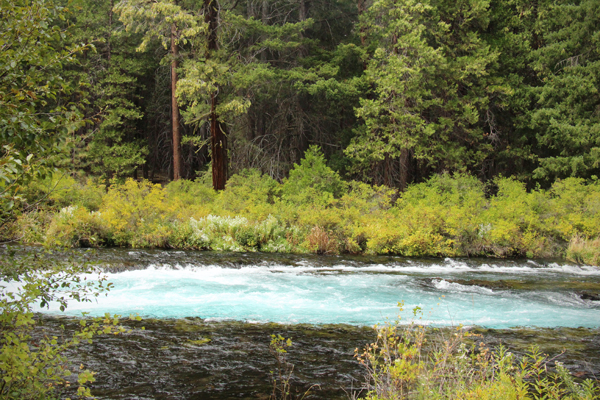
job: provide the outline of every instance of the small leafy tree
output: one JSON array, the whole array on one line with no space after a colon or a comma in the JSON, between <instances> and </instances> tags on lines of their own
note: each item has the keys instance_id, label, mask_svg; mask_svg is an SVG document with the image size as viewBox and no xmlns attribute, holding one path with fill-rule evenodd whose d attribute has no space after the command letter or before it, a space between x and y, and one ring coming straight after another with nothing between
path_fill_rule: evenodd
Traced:
<instances>
[{"instance_id":1,"label":"small leafy tree","mask_svg":"<svg viewBox=\"0 0 600 400\"><path fill-rule=\"evenodd\" d=\"M65 309L70 301L89 301L110 289L111 285L99 272L89 265L67 261L57 261L47 256L43 257L32 254L17 257L12 253L3 255L0 261L0 399L45 399L71 384L65 379L73 374L66 357L66 350L84 341L90 342L95 335L124 332L124 328L118 326L118 316L107 315L103 318L80 320L80 327L69 340L35 331L40 317L34 313L35 307L46 307L51 303L58 303L61 310ZM91 392L84 385L94 381L93 373L82 366L76 376L78 396L89 397ZM94 282L86 280L84 274L99 274L98 280Z\"/></svg>"},{"instance_id":2,"label":"small leafy tree","mask_svg":"<svg viewBox=\"0 0 600 400\"><path fill-rule=\"evenodd\" d=\"M74 86L60 77L63 68L76 62L76 57L85 47L79 45L67 47L62 44L68 32L58 24L71 11L53 1L33 0L0 0L0 210L0 225L12 217L12 209L19 200L19 192L22 184L35 175L44 175L52 172L52 168L64 154L69 137L83 122L79 107L65 99L74 93Z\"/></svg>"}]
</instances>

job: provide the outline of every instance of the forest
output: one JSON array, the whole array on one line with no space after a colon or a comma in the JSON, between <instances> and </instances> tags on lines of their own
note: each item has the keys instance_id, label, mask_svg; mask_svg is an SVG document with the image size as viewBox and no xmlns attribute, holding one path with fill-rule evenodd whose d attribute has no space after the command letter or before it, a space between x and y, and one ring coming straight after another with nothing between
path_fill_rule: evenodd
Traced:
<instances>
[{"instance_id":1,"label":"forest","mask_svg":"<svg viewBox=\"0 0 600 400\"><path fill-rule=\"evenodd\" d=\"M134 0L2 1L0 76L0 137L3 163L13 159L38 168L60 168L75 176L96 176L107 180L126 177L143 178L156 182L197 178L210 171L216 191L224 188L227 178L246 169L255 169L281 182L312 144L321 147L330 167L343 177L401 190L441 173L469 173L485 183L499 176L513 176L531 188L549 188L555 180L570 177L592 179L600 172L600 59L599 4L595 1L479 1L305 0L215 1ZM3 188L12 179L4 171Z\"/></svg>"}]
</instances>

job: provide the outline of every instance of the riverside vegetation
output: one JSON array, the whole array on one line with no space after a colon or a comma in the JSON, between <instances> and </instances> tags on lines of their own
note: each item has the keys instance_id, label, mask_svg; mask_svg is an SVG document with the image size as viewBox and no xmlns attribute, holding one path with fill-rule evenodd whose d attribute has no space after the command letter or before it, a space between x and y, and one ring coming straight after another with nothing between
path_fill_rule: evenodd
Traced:
<instances>
[{"instance_id":1,"label":"riverside vegetation","mask_svg":"<svg viewBox=\"0 0 600 400\"><path fill-rule=\"evenodd\" d=\"M367 368L367 400L420 399L510 400L596 399L600 397L600 386L590 379L577 383L560 361L551 366L551 361L534 346L523 356L517 357L501 345L493 351L479 340L480 335L470 333L462 328L431 331L418 324L423 311L416 307L413 311L414 319L408 325L400 325L398 320L374 327L378 337L362 351L355 350L357 360ZM401 312L404 304L399 303Z\"/></svg>"},{"instance_id":2,"label":"riverside vegetation","mask_svg":"<svg viewBox=\"0 0 600 400\"><path fill-rule=\"evenodd\" d=\"M500 177L485 185L469 174L437 174L425 182L411 185L402 194L384 186L371 186L361 182L345 181L328 166L318 148L312 147L290 172L289 177L280 183L256 170L245 170L231 177L225 190L216 193L204 179L174 181L165 186L130 179L112 182L108 187L92 179L79 180L67 175L56 175L51 179L33 181L21 192L23 211L13 222L3 226L2 236L26 243L73 247L125 246L139 248L164 248L231 251L287 252L329 254L392 254L406 256L427 256L560 257L575 262L596 265L600 262L600 182L596 179L569 178L556 181L550 189L526 190L525 184L513 178Z\"/></svg>"},{"instance_id":3,"label":"riverside vegetation","mask_svg":"<svg viewBox=\"0 0 600 400\"><path fill-rule=\"evenodd\" d=\"M91 343L94 336L125 333L126 329L121 326L119 316L106 314L103 318L81 319L77 329L68 332L63 330L63 334L59 336L40 331L39 316L34 313L35 308L47 306L51 302L57 302L63 311L71 301L88 301L109 290L111 285L92 265L68 260L62 261L41 258L35 255L16 257L12 254L5 254L0 260L0 347L0 399L48 399L55 398L65 392L74 394L78 398L91 398L89 384L94 382L94 373L83 366L76 367L69 363L66 354L67 350L75 347L82 342ZM87 281L83 274L99 274L97 282ZM68 390L71 385L76 386L76 390ZM38 334L34 339L33 333L36 329ZM129 318L140 320L139 316Z\"/></svg>"}]
</instances>

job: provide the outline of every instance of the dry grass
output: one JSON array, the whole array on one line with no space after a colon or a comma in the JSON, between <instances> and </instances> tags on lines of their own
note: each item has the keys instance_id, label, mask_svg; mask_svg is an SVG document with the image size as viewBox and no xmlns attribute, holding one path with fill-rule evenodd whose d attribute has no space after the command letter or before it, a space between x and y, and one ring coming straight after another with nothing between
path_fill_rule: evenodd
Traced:
<instances>
[{"instance_id":1,"label":"dry grass","mask_svg":"<svg viewBox=\"0 0 600 400\"><path fill-rule=\"evenodd\" d=\"M588 239L580 236L576 236L571 239L568 247L566 257L569 260L577 263L597 266L600 265L600 238L592 239Z\"/></svg>"},{"instance_id":2,"label":"dry grass","mask_svg":"<svg viewBox=\"0 0 600 400\"><path fill-rule=\"evenodd\" d=\"M307 236L306 241L310 250L318 254L337 254L339 251L339 244L337 240L329 233L326 230L319 226L315 226Z\"/></svg>"}]
</instances>

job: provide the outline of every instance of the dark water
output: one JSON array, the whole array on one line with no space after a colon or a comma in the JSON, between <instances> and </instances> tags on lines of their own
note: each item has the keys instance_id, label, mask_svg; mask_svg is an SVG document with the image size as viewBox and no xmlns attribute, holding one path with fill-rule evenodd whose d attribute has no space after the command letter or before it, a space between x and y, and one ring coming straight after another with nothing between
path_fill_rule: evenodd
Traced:
<instances>
[{"instance_id":1,"label":"dark water","mask_svg":"<svg viewBox=\"0 0 600 400\"><path fill-rule=\"evenodd\" d=\"M310 388L306 399L347 399L359 393L364 381L365 370L353 357L355 348L361 348L375 338L372 328L347 325L304 325L254 324L239 322L206 322L196 319L125 321L131 332L123 335L98 337L91 345L83 345L69 356L75 366L81 364L97 373L95 382L92 386L94 395L102 399L266 399L273 390L271 371L276 371L277 363L269 352L270 334L279 334L292 339L293 344L288 353L288 360L294 367L291 381L292 392L300 397ZM524 354L534 342L544 352L562 362L578 378L595 378L600 376L600 330L583 328L532 329L500 330L474 329L491 348L503 344L517 354ZM64 325L67 332L77 321L53 317L42 317L46 333L61 331L59 326Z\"/></svg>"}]
</instances>

